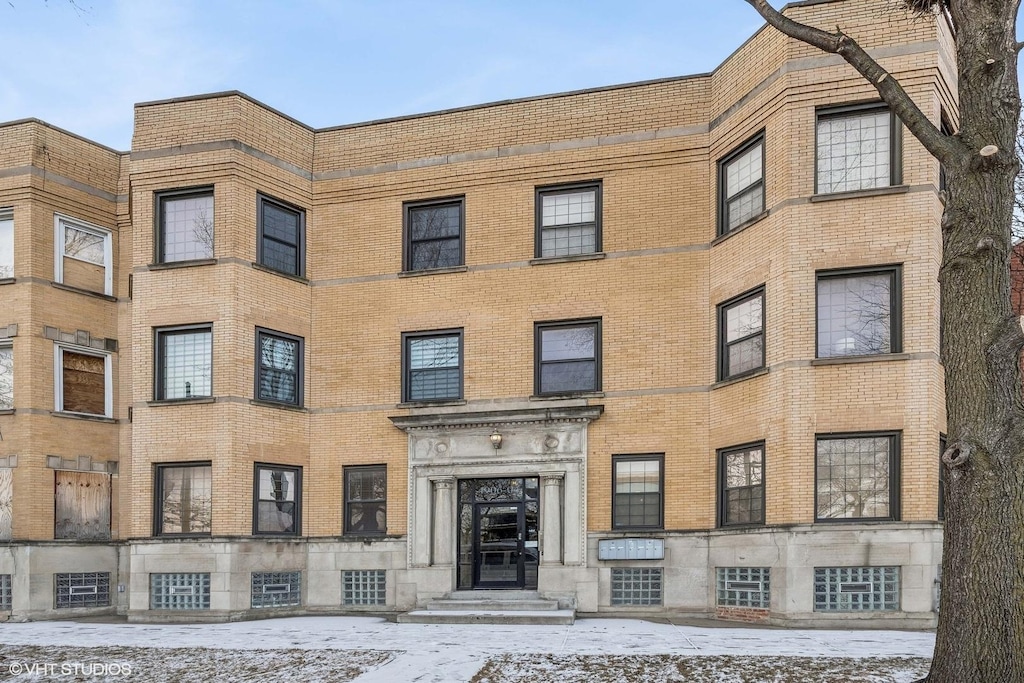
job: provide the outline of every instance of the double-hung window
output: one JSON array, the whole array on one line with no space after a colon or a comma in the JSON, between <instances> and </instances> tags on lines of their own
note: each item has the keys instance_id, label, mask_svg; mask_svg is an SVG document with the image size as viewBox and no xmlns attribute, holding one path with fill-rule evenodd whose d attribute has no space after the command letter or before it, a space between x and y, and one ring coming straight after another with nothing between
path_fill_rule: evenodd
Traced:
<instances>
[{"instance_id":1,"label":"double-hung window","mask_svg":"<svg viewBox=\"0 0 1024 683\"><path fill-rule=\"evenodd\" d=\"M601 340L600 320L589 320L535 323L535 394L548 395L601 391L601 360L600 356Z\"/></svg>"},{"instance_id":2,"label":"double-hung window","mask_svg":"<svg viewBox=\"0 0 1024 683\"><path fill-rule=\"evenodd\" d=\"M875 520L898 520L899 453L900 437L899 432L879 432L875 433L819 435L816 440L816 521Z\"/></svg>"},{"instance_id":3,"label":"double-hung window","mask_svg":"<svg viewBox=\"0 0 1024 683\"><path fill-rule=\"evenodd\" d=\"M13 210L0 208L0 280L14 278L14 229Z\"/></svg>"},{"instance_id":4,"label":"double-hung window","mask_svg":"<svg viewBox=\"0 0 1024 683\"><path fill-rule=\"evenodd\" d=\"M417 333L403 333L403 401L407 402L460 400L463 394L462 329Z\"/></svg>"},{"instance_id":5,"label":"double-hung window","mask_svg":"<svg viewBox=\"0 0 1024 683\"><path fill-rule=\"evenodd\" d=\"M212 465L208 462L161 464L155 467L154 493L155 497L154 528L155 535L210 535L212 526Z\"/></svg>"},{"instance_id":6,"label":"double-hung window","mask_svg":"<svg viewBox=\"0 0 1024 683\"><path fill-rule=\"evenodd\" d=\"M613 475L612 525L616 529L647 528L663 528L663 503L664 477L663 470L664 454L647 454L645 455L614 455L612 461Z\"/></svg>"},{"instance_id":7,"label":"double-hung window","mask_svg":"<svg viewBox=\"0 0 1024 683\"><path fill-rule=\"evenodd\" d=\"M405 245L403 269L407 272L457 267L464 265L464 243L463 239L464 197L405 203L404 208Z\"/></svg>"},{"instance_id":8,"label":"double-hung window","mask_svg":"<svg viewBox=\"0 0 1024 683\"><path fill-rule=\"evenodd\" d=\"M8 410L14 408L14 364L13 343L9 340L0 339L0 410Z\"/></svg>"},{"instance_id":9,"label":"double-hung window","mask_svg":"<svg viewBox=\"0 0 1024 683\"><path fill-rule=\"evenodd\" d=\"M212 396L212 325L204 325L164 328L156 329L156 369L155 400L184 400Z\"/></svg>"},{"instance_id":10,"label":"double-hung window","mask_svg":"<svg viewBox=\"0 0 1024 683\"><path fill-rule=\"evenodd\" d=\"M350 466L344 468L344 533L365 534L386 534L386 513L387 481L385 464L371 466Z\"/></svg>"},{"instance_id":11,"label":"double-hung window","mask_svg":"<svg viewBox=\"0 0 1024 683\"><path fill-rule=\"evenodd\" d=\"M261 328L256 328L256 379L255 396L256 400L298 406L303 405L303 338Z\"/></svg>"},{"instance_id":12,"label":"double-hung window","mask_svg":"<svg viewBox=\"0 0 1024 683\"><path fill-rule=\"evenodd\" d=\"M304 276L304 248L305 212L298 208L262 195L258 195L258 263L273 270L299 277Z\"/></svg>"},{"instance_id":13,"label":"double-hung window","mask_svg":"<svg viewBox=\"0 0 1024 683\"><path fill-rule=\"evenodd\" d=\"M821 194L863 190L899 184L901 180L899 135L900 127L891 111L883 105L870 104L818 110L816 119L816 193Z\"/></svg>"},{"instance_id":14,"label":"double-hung window","mask_svg":"<svg viewBox=\"0 0 1024 683\"><path fill-rule=\"evenodd\" d=\"M255 487L254 534L301 534L300 514L301 494L301 468L287 466L264 464L255 464Z\"/></svg>"},{"instance_id":15,"label":"double-hung window","mask_svg":"<svg viewBox=\"0 0 1024 683\"><path fill-rule=\"evenodd\" d=\"M718 456L719 500L719 526L763 524L765 520L764 455L764 443L720 450Z\"/></svg>"},{"instance_id":16,"label":"double-hung window","mask_svg":"<svg viewBox=\"0 0 1024 683\"><path fill-rule=\"evenodd\" d=\"M539 258L568 256L601 252L601 182L589 182L550 187L538 188L536 192L536 236L535 255Z\"/></svg>"},{"instance_id":17,"label":"double-hung window","mask_svg":"<svg viewBox=\"0 0 1024 683\"><path fill-rule=\"evenodd\" d=\"M187 190L164 192L156 194L157 236L157 261L163 263L209 259L214 258L214 188L197 188Z\"/></svg>"},{"instance_id":18,"label":"double-hung window","mask_svg":"<svg viewBox=\"0 0 1024 683\"><path fill-rule=\"evenodd\" d=\"M901 352L901 269L899 265L858 269L819 271L816 276L817 312L817 357L821 358L896 353Z\"/></svg>"},{"instance_id":19,"label":"double-hung window","mask_svg":"<svg viewBox=\"0 0 1024 683\"><path fill-rule=\"evenodd\" d=\"M112 374L110 354L97 351L90 348L56 344L55 349L55 411L112 418Z\"/></svg>"},{"instance_id":20,"label":"double-hung window","mask_svg":"<svg viewBox=\"0 0 1024 683\"><path fill-rule=\"evenodd\" d=\"M741 376L765 367L764 323L764 289L760 286L758 289L745 293L718 306L718 377L719 381Z\"/></svg>"},{"instance_id":21,"label":"double-hung window","mask_svg":"<svg viewBox=\"0 0 1024 683\"><path fill-rule=\"evenodd\" d=\"M112 255L112 240L110 231L56 213L55 218L55 282L85 290L109 295L113 294Z\"/></svg>"},{"instance_id":22,"label":"double-hung window","mask_svg":"<svg viewBox=\"0 0 1024 683\"><path fill-rule=\"evenodd\" d=\"M764 166L764 136L763 131L720 161L718 165L719 211L718 235L724 235L763 213L765 205Z\"/></svg>"}]
</instances>

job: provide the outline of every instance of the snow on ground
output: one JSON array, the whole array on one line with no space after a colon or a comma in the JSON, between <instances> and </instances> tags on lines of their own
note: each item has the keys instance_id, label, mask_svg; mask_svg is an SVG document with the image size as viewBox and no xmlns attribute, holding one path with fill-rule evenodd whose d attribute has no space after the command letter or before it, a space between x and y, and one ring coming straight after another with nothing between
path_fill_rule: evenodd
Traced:
<instances>
[{"instance_id":1,"label":"snow on ground","mask_svg":"<svg viewBox=\"0 0 1024 683\"><path fill-rule=\"evenodd\" d=\"M271 670L279 680L315 681L328 680L362 683L462 683L634 681L910 681L925 674L935 635L927 632L806 630L706 627L628 619L580 619L570 626L436 625L398 624L374 617L298 617L222 624L138 624L55 621L0 625L0 680L24 681L49 680L241 681ZM129 664L132 675L112 675L101 667L83 668L89 662ZM62 675L77 663L81 677Z\"/></svg>"}]
</instances>

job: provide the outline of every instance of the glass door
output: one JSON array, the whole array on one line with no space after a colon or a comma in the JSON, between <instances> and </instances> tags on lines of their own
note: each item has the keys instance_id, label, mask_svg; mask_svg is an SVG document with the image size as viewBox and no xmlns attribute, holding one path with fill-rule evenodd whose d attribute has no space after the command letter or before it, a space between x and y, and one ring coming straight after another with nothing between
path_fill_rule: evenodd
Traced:
<instances>
[{"instance_id":1,"label":"glass door","mask_svg":"<svg viewBox=\"0 0 1024 683\"><path fill-rule=\"evenodd\" d=\"M476 570L475 586L479 588L523 588L523 504L483 504L477 503L476 508L477 547L475 560Z\"/></svg>"}]
</instances>

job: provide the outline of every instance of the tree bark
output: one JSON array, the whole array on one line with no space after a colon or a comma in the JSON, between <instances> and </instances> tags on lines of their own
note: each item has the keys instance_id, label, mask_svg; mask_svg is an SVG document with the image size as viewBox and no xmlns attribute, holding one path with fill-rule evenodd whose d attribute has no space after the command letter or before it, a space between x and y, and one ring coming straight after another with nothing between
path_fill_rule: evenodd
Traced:
<instances>
[{"instance_id":1,"label":"tree bark","mask_svg":"<svg viewBox=\"0 0 1024 683\"><path fill-rule=\"evenodd\" d=\"M942 343L941 356L945 371L948 439L950 447L941 460L947 475L940 615L929 683L983 683L1024 682L1024 408L1019 360L1024 337L1019 319L1011 312L1010 289L1011 228L1014 203L1014 182L1018 169L1015 141L1020 111L1015 24L1019 0L959 0L907 3L915 9L948 7L955 28L959 79L960 131L954 136L943 135L920 111L890 75L841 30L831 33L794 22L775 11L765 0L746 0L774 27L784 34L841 56L872 84L917 139L945 165L947 187L942 225L943 257L940 271Z\"/></svg>"}]
</instances>

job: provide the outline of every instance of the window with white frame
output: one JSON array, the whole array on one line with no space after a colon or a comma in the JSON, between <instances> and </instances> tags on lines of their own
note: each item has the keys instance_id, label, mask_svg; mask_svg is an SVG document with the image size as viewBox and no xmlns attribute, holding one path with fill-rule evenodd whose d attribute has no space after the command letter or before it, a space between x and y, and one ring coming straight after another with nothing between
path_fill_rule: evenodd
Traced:
<instances>
[{"instance_id":1,"label":"window with white frame","mask_svg":"<svg viewBox=\"0 0 1024 683\"><path fill-rule=\"evenodd\" d=\"M54 281L63 284L85 290L109 295L113 294L112 249L112 239L110 231L60 214L55 214L55 266Z\"/></svg>"},{"instance_id":2,"label":"window with white frame","mask_svg":"<svg viewBox=\"0 0 1024 683\"><path fill-rule=\"evenodd\" d=\"M890 110L884 106L873 104L824 109L817 112L816 135L816 193L822 194L862 190L890 186L900 182L898 133L899 128Z\"/></svg>"},{"instance_id":3,"label":"window with white frame","mask_svg":"<svg viewBox=\"0 0 1024 683\"><path fill-rule=\"evenodd\" d=\"M89 348L57 344L55 348L55 410L59 412L108 417L112 417L112 371L110 354L105 353Z\"/></svg>"},{"instance_id":4,"label":"window with white frame","mask_svg":"<svg viewBox=\"0 0 1024 683\"><path fill-rule=\"evenodd\" d=\"M0 279L14 278L14 228L13 211L9 209L0 209Z\"/></svg>"},{"instance_id":5,"label":"window with white frame","mask_svg":"<svg viewBox=\"0 0 1024 683\"><path fill-rule=\"evenodd\" d=\"M0 340L0 410L7 410L14 408L14 363L13 346L10 341Z\"/></svg>"}]
</instances>

